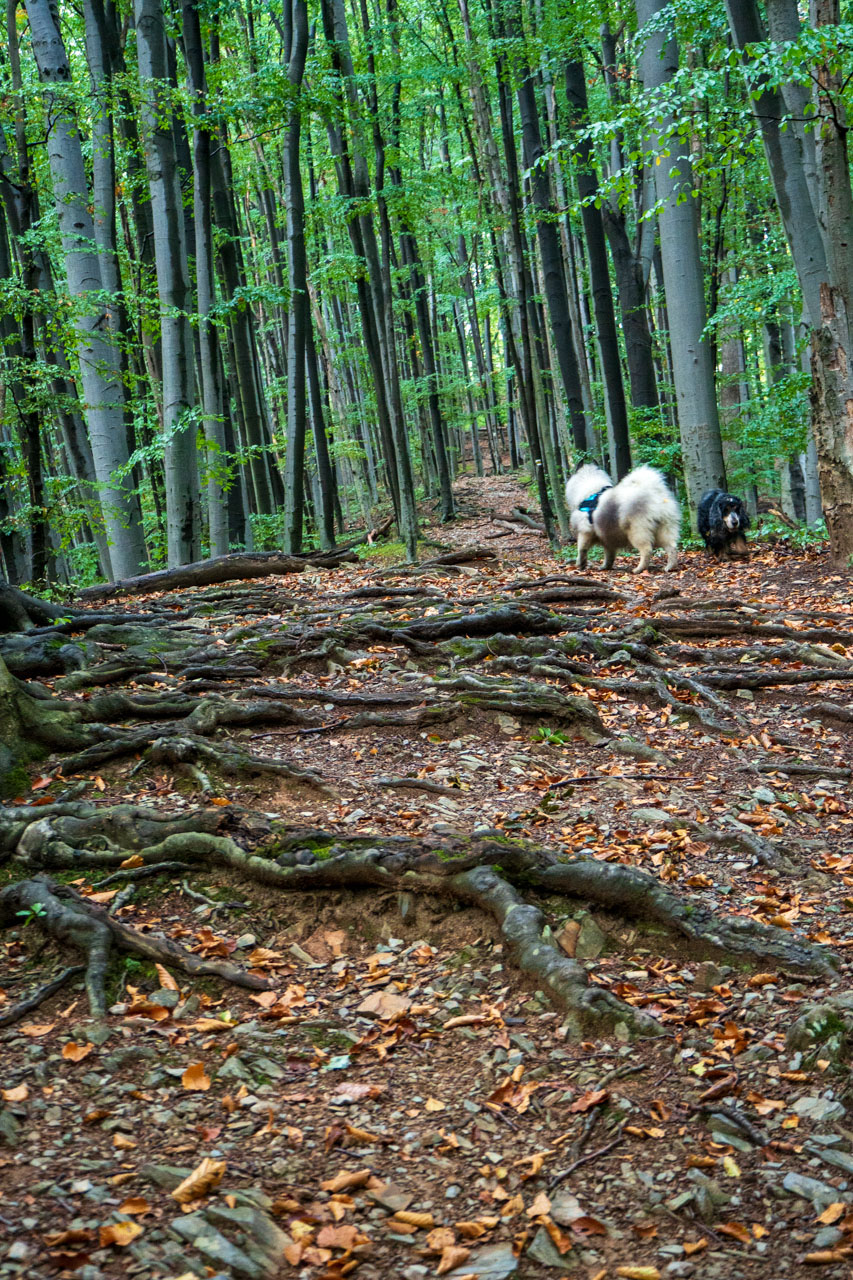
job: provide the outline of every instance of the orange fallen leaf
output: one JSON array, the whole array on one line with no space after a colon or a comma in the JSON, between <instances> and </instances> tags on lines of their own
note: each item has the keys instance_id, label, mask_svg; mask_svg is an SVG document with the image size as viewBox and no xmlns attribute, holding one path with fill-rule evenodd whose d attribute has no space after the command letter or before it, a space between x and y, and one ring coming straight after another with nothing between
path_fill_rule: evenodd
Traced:
<instances>
[{"instance_id":1,"label":"orange fallen leaf","mask_svg":"<svg viewBox=\"0 0 853 1280\"><path fill-rule=\"evenodd\" d=\"M404 1210L398 1210L394 1215L394 1221L401 1223L405 1223L418 1229L423 1229L432 1228L435 1224L434 1216L430 1213Z\"/></svg>"},{"instance_id":2,"label":"orange fallen leaf","mask_svg":"<svg viewBox=\"0 0 853 1280\"><path fill-rule=\"evenodd\" d=\"M142 1233L143 1229L138 1223L128 1221L105 1225L99 1228L99 1243L101 1248L111 1245L122 1248L127 1246L138 1236Z\"/></svg>"},{"instance_id":3,"label":"orange fallen leaf","mask_svg":"<svg viewBox=\"0 0 853 1280\"><path fill-rule=\"evenodd\" d=\"M609 1095L607 1089L593 1091L588 1091L582 1095L571 1104L568 1109L570 1113L581 1113L589 1110L607 1099Z\"/></svg>"},{"instance_id":4,"label":"orange fallen leaf","mask_svg":"<svg viewBox=\"0 0 853 1280\"><path fill-rule=\"evenodd\" d=\"M655 1266L625 1266L617 1268L615 1274L625 1280L660 1280L660 1271Z\"/></svg>"},{"instance_id":5,"label":"orange fallen leaf","mask_svg":"<svg viewBox=\"0 0 853 1280\"><path fill-rule=\"evenodd\" d=\"M54 1029L56 1023L50 1023L46 1024L23 1024L18 1029L18 1033L34 1038L42 1037Z\"/></svg>"},{"instance_id":6,"label":"orange fallen leaf","mask_svg":"<svg viewBox=\"0 0 853 1280\"><path fill-rule=\"evenodd\" d=\"M182 1205L207 1196L218 1186L224 1174L226 1167L226 1161L206 1157L201 1162L171 1193L172 1198Z\"/></svg>"},{"instance_id":7,"label":"orange fallen leaf","mask_svg":"<svg viewBox=\"0 0 853 1280\"><path fill-rule=\"evenodd\" d=\"M138 853L136 853L131 855L120 863L119 865L121 869L125 869L136 868L144 865L144 858Z\"/></svg>"},{"instance_id":8,"label":"orange fallen leaf","mask_svg":"<svg viewBox=\"0 0 853 1280\"><path fill-rule=\"evenodd\" d=\"M64 1045L62 1051L62 1059L78 1062L89 1056L93 1052L94 1044L80 1045L72 1041Z\"/></svg>"},{"instance_id":9,"label":"orange fallen leaf","mask_svg":"<svg viewBox=\"0 0 853 1280\"><path fill-rule=\"evenodd\" d=\"M446 1109L446 1104L442 1101L432 1097L428 1097L425 1104L425 1109L430 1112L437 1112Z\"/></svg>"},{"instance_id":10,"label":"orange fallen leaf","mask_svg":"<svg viewBox=\"0 0 853 1280\"><path fill-rule=\"evenodd\" d=\"M160 983L162 989L167 990L178 991L179 987L178 983L167 969L161 963L156 963L155 967Z\"/></svg>"},{"instance_id":11,"label":"orange fallen leaf","mask_svg":"<svg viewBox=\"0 0 853 1280\"><path fill-rule=\"evenodd\" d=\"M551 1209L551 1200L544 1191L540 1191L526 1211L527 1217L534 1217L549 1214Z\"/></svg>"},{"instance_id":12,"label":"orange fallen leaf","mask_svg":"<svg viewBox=\"0 0 853 1280\"><path fill-rule=\"evenodd\" d=\"M113 1144L116 1149L123 1150L130 1150L136 1147L136 1142L126 1137L120 1133L115 1133L113 1137Z\"/></svg>"},{"instance_id":13,"label":"orange fallen leaf","mask_svg":"<svg viewBox=\"0 0 853 1280\"><path fill-rule=\"evenodd\" d=\"M454 1245L444 1248L436 1272L436 1276L441 1276L458 1267L468 1259L471 1251L466 1247L458 1245Z\"/></svg>"},{"instance_id":14,"label":"orange fallen leaf","mask_svg":"<svg viewBox=\"0 0 853 1280\"><path fill-rule=\"evenodd\" d=\"M143 1197L130 1197L123 1202L119 1207L119 1212L129 1216L142 1215L150 1212L151 1206L147 1200Z\"/></svg>"},{"instance_id":15,"label":"orange fallen leaf","mask_svg":"<svg viewBox=\"0 0 853 1280\"><path fill-rule=\"evenodd\" d=\"M182 1075L181 1080L183 1087L188 1090L199 1091L208 1091L211 1085L211 1080L206 1074L203 1063L194 1063L187 1067Z\"/></svg>"},{"instance_id":16,"label":"orange fallen leaf","mask_svg":"<svg viewBox=\"0 0 853 1280\"><path fill-rule=\"evenodd\" d=\"M372 1175L372 1171L368 1168L356 1171L342 1171L332 1178L321 1183L321 1189L333 1192L338 1192L360 1187L366 1185Z\"/></svg>"},{"instance_id":17,"label":"orange fallen leaf","mask_svg":"<svg viewBox=\"0 0 853 1280\"><path fill-rule=\"evenodd\" d=\"M824 1225L831 1225L844 1215L847 1209L847 1205L842 1202L834 1202L827 1207L819 1216L817 1220Z\"/></svg>"},{"instance_id":18,"label":"orange fallen leaf","mask_svg":"<svg viewBox=\"0 0 853 1280\"><path fill-rule=\"evenodd\" d=\"M0 1090L0 1094L4 1101L13 1103L23 1101L29 1096L29 1088L25 1083L9 1089Z\"/></svg>"},{"instance_id":19,"label":"orange fallen leaf","mask_svg":"<svg viewBox=\"0 0 853 1280\"><path fill-rule=\"evenodd\" d=\"M707 1238L703 1237L696 1242L684 1241L682 1244L685 1254L688 1258L700 1252L708 1247L708 1242Z\"/></svg>"},{"instance_id":20,"label":"orange fallen leaf","mask_svg":"<svg viewBox=\"0 0 853 1280\"><path fill-rule=\"evenodd\" d=\"M737 1222L732 1222L715 1226L715 1229L718 1233L730 1236L743 1244L747 1244L751 1243L752 1238L748 1229L744 1224Z\"/></svg>"}]
</instances>

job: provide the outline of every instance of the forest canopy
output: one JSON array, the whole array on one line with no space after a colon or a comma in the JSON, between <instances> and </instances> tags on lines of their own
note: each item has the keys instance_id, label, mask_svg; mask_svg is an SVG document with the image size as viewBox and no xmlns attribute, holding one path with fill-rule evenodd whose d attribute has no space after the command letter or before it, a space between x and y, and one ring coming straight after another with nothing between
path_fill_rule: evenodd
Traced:
<instances>
[{"instance_id":1,"label":"forest canopy","mask_svg":"<svg viewBox=\"0 0 853 1280\"><path fill-rule=\"evenodd\" d=\"M452 520L456 473L524 467L552 542L569 536L563 482L579 461L597 460L617 479L640 462L659 466L694 511L705 488L729 487L758 509L828 532L837 559L853 553L853 446L848 431L853 214L845 129L853 30L837 0L811 0L806 22L795 0L647 0L570 4L560 0L239 0L235 3L9 1L0 57L0 572L12 583L112 581L233 552L330 550L393 520L408 558L416 558L419 504Z\"/></svg>"}]
</instances>

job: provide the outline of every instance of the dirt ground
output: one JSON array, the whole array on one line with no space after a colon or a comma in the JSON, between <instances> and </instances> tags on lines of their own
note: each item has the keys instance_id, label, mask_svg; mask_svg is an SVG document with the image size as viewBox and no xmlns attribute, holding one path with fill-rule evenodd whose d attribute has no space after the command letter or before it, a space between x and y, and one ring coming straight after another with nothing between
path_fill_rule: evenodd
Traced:
<instances>
[{"instance_id":1,"label":"dirt ground","mask_svg":"<svg viewBox=\"0 0 853 1280\"><path fill-rule=\"evenodd\" d=\"M757 1280L853 1274L853 1133L844 1002L826 1006L819 1036L791 1033L806 1008L847 993L853 932L852 722L812 709L816 703L849 706L853 638L812 642L832 678L720 693L741 718L728 736L656 699L579 683L607 728L663 753L667 763L612 753L543 719L466 707L432 724L352 724L344 694L397 694L420 685L415 648L386 640L242 680L329 696L319 730L269 723L229 730L228 742L319 774L326 788L269 776L216 778L216 794L200 797L197 778L131 756L79 774L96 804L132 803L172 813L218 804L225 830L244 848L269 857L281 822L342 837L450 839L494 831L564 854L639 867L715 912L770 923L829 948L840 960L834 975L761 967L690 944L651 922L562 897L534 894L554 938L588 969L591 981L659 1020L665 1035L635 1040L619 1022L608 1036L578 1041L562 1013L511 963L496 921L479 910L394 887L286 894L233 871L199 867L138 881L118 917L142 932L167 935L201 956L222 956L274 979L274 991L251 991L122 956L110 967L107 1018L91 1019L79 977L0 1033L0 1277L52 1278L387 1277ZM216 604L191 621L214 642L289 629L308 610L315 629L352 612L354 597L402 622L522 598L578 578L534 530L504 523L526 496L511 477L460 480L460 519L425 531L443 549L488 548L497 558L409 573L374 546L357 565L181 594L180 603ZM584 575L623 597L564 606L599 637L691 602L692 614L806 634L851 632L851 576L832 569L825 551L757 544L749 562L718 563L684 551L677 573L633 576L627 554L608 575L594 562ZM0 1014L78 958L41 933L36 912L0 941ZM55 801L65 787L56 758L40 762L16 805ZM122 890L88 869L56 876L106 905ZM735 833L754 833L785 854L784 870L738 846ZM752 634L704 635L705 666ZM627 675L617 655L595 673L604 680ZM0 869L0 885L22 874L12 860ZM733 836L711 843L691 823ZM225 697L239 690L238 678L216 684ZM761 644L790 643L764 630Z\"/></svg>"}]
</instances>

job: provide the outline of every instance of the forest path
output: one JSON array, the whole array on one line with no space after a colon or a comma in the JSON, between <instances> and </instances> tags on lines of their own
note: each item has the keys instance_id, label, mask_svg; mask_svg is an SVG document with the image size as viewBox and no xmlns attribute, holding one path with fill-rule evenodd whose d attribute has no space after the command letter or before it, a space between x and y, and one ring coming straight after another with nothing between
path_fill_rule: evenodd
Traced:
<instances>
[{"instance_id":1,"label":"forest path","mask_svg":"<svg viewBox=\"0 0 853 1280\"><path fill-rule=\"evenodd\" d=\"M668 1277L848 1276L853 1224L851 1131L846 1117L849 961L853 940L850 683L853 670L850 577L829 571L824 554L760 547L748 564L717 565L688 550L676 574L630 575L631 556L579 576L533 529L504 525L528 496L512 477L461 478L458 522L425 527L426 536L467 556L480 547L497 557L412 567L390 562L379 544L356 566L131 600L124 613L155 620L65 630L86 659L82 671L31 670L38 643L0 645L4 657L48 696L70 698L83 717L80 747L45 760L0 819L3 885L47 868L62 905L81 899L178 958L159 967L132 951L106 970L107 1017L91 1019L83 990L67 987L0 1032L6 1066L0 1115L0 1224L9 1231L0 1273L30 1277L359 1277ZM523 847L539 851L517 878L595 992L610 993L626 1016L578 1041L571 1016L549 1001L489 912L445 895L430 848L446 859L487 849L509 877ZM561 892L553 876L570 865L616 875L636 869L689 903L697 937L595 899ZM733 915L829 946L841 958L839 974L713 952L709 924ZM26 908L3 937L3 1013L77 957L39 929L39 910ZM268 990L252 990L182 970L181 946L198 961L250 970ZM653 1016L666 1036L629 1041L631 1013ZM364 859L365 877L332 879L350 849ZM805 1010L828 998L835 1002L785 1040ZM170 1192L193 1169L199 1177L177 1201Z\"/></svg>"}]
</instances>

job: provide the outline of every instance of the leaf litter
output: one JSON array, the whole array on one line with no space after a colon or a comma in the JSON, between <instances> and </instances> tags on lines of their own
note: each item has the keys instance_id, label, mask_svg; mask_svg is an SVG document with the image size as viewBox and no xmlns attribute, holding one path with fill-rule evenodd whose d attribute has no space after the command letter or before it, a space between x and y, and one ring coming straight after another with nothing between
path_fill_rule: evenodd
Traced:
<instances>
[{"instance_id":1,"label":"leaf litter","mask_svg":"<svg viewBox=\"0 0 853 1280\"><path fill-rule=\"evenodd\" d=\"M475 715L450 735L377 727L300 741L301 760L335 781L340 801L259 781L231 784L215 801L329 830L387 835L479 826L646 869L700 894L710 908L799 930L836 948L843 964L838 980L735 967L723 956L697 958L634 923L562 903L548 925L595 984L659 1018L669 1038L627 1044L619 1032L579 1044L542 994L520 980L491 924L473 911L366 895L284 902L216 871L195 882L211 901L246 899L248 910L200 908L173 880L121 907L121 918L144 930L162 930L201 956L237 959L275 979L275 989L253 994L151 965L123 976L104 1024L92 1023L65 991L46 1002L38 1019L2 1030L6 1069L0 1115L0 1183L26 1275L175 1276L233 1275L383 1278L391 1274L476 1276L729 1277L848 1275L853 1253L853 1140L847 1117L844 1008L831 1003L844 990L853 930L853 838L848 779L785 771L779 739L795 736L800 761L850 762L849 735L843 723L809 715L810 685L760 691L742 705L746 722L724 746L746 762L776 752L780 770L731 774L719 742L671 709L586 688L606 725L625 722L673 757L670 770L596 756L574 742L537 741L521 722L502 727ZM819 552L790 554L777 547L732 570L689 555L672 585L690 596L737 592L745 602L776 602L793 630L830 622L849 605L849 581L828 574ZM533 532L501 540L501 566L416 580L455 606L560 571ZM301 684L325 691L405 686L405 654L379 645L345 676L308 672ZM185 802L169 775L136 775L120 764L91 779L100 797L179 809ZM753 831L798 851L798 873L790 878L732 847L708 842L689 824ZM1 1011L30 987L39 933L28 926L5 938ZM348 589L387 582L366 565L321 581L328 618ZM660 576L630 584L637 619L653 617ZM481 543L491 518L481 514L439 534L446 541ZM390 771L442 784L443 792L376 788ZM512 481L489 481L489 505L519 501ZM308 608L317 583L287 581L287 593ZM109 906L115 896L84 875L81 892ZM261 727L263 750L283 750L288 734ZM812 1007L829 1011L798 1036L790 1031ZM468 478L461 488L482 510L484 489ZM816 696L845 701L842 681ZM46 774L33 778L38 795L58 780ZM724 637L706 643L710 654L738 642ZM606 613L591 624L606 635Z\"/></svg>"}]
</instances>

